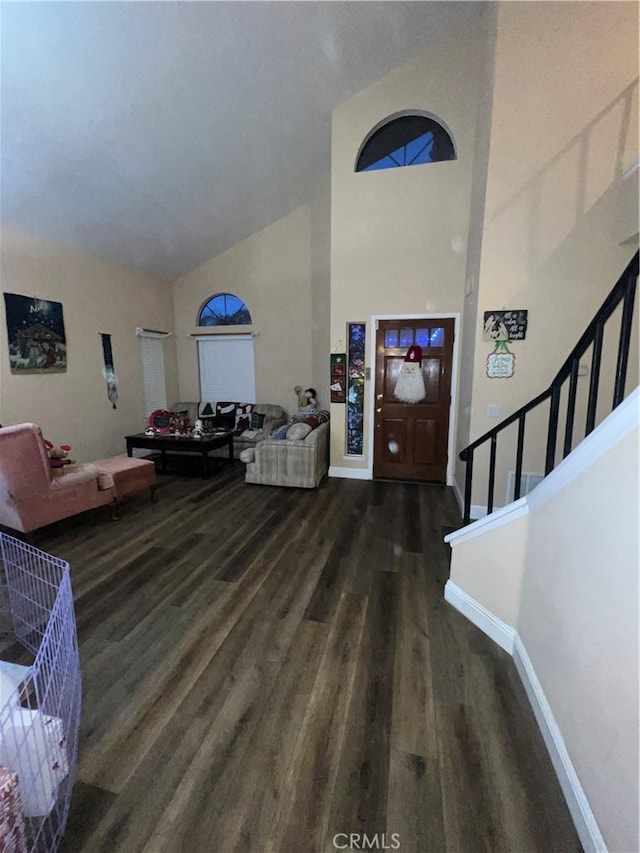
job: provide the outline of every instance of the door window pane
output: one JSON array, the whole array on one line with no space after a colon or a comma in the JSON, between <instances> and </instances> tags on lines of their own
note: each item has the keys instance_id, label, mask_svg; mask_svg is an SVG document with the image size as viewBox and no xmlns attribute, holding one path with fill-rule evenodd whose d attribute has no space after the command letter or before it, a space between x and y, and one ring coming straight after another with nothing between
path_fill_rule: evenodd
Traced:
<instances>
[{"instance_id":1,"label":"door window pane","mask_svg":"<svg viewBox=\"0 0 640 853\"><path fill-rule=\"evenodd\" d=\"M385 348L394 348L398 347L398 329L385 329L385 335L384 342Z\"/></svg>"},{"instance_id":2,"label":"door window pane","mask_svg":"<svg viewBox=\"0 0 640 853\"><path fill-rule=\"evenodd\" d=\"M420 328L416 330L415 337L415 343L422 347L429 347L429 329L425 328Z\"/></svg>"},{"instance_id":3,"label":"door window pane","mask_svg":"<svg viewBox=\"0 0 640 853\"><path fill-rule=\"evenodd\" d=\"M414 344L413 334L413 329L409 328L402 328L400 331L400 347L408 347Z\"/></svg>"},{"instance_id":4,"label":"door window pane","mask_svg":"<svg viewBox=\"0 0 640 853\"><path fill-rule=\"evenodd\" d=\"M432 328L430 332L430 346L435 347L440 347L444 346L444 330L441 326L436 328Z\"/></svg>"}]
</instances>

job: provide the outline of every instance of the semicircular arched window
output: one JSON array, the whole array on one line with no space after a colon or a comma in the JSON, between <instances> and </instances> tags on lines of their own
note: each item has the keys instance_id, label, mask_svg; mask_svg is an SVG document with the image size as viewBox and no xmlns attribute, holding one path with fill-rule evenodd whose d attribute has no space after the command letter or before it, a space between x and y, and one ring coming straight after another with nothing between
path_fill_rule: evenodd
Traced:
<instances>
[{"instance_id":1,"label":"semicircular arched window","mask_svg":"<svg viewBox=\"0 0 640 853\"><path fill-rule=\"evenodd\" d=\"M252 323L250 312L246 305L239 297L229 293L220 293L210 298L201 308L198 319L198 326L239 325L248 325Z\"/></svg>"},{"instance_id":2,"label":"semicircular arched window","mask_svg":"<svg viewBox=\"0 0 640 853\"><path fill-rule=\"evenodd\" d=\"M380 170L457 159L452 138L446 129L435 119L419 114L410 114L390 119L371 133L365 141L358 155L355 172Z\"/></svg>"}]
</instances>

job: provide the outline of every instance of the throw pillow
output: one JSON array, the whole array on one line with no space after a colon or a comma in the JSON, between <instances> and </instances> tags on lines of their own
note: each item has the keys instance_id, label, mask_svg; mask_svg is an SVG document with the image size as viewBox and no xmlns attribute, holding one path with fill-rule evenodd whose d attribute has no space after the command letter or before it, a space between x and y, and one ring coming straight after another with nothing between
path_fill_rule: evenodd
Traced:
<instances>
[{"instance_id":1,"label":"throw pillow","mask_svg":"<svg viewBox=\"0 0 640 853\"><path fill-rule=\"evenodd\" d=\"M235 427L234 431L235 435L239 435L246 430L250 429L251 425L251 416L253 409L253 404L242 403L236 406L235 415Z\"/></svg>"},{"instance_id":2,"label":"throw pillow","mask_svg":"<svg viewBox=\"0 0 640 853\"><path fill-rule=\"evenodd\" d=\"M258 430L262 429L265 419L265 414L261 414L254 411L251 416L250 428L253 430Z\"/></svg>"},{"instance_id":3,"label":"throw pillow","mask_svg":"<svg viewBox=\"0 0 640 853\"><path fill-rule=\"evenodd\" d=\"M209 402L203 404L203 406L200 412L200 417L212 417L215 413L212 404Z\"/></svg>"},{"instance_id":4,"label":"throw pillow","mask_svg":"<svg viewBox=\"0 0 640 853\"><path fill-rule=\"evenodd\" d=\"M281 426L273 432L270 438L274 440L283 440L287 438L287 433L290 427L289 423Z\"/></svg>"},{"instance_id":5,"label":"throw pillow","mask_svg":"<svg viewBox=\"0 0 640 853\"><path fill-rule=\"evenodd\" d=\"M218 402L216 405L216 414L221 415L226 415L230 414L235 413L236 404L232 402Z\"/></svg>"},{"instance_id":6,"label":"throw pillow","mask_svg":"<svg viewBox=\"0 0 640 853\"><path fill-rule=\"evenodd\" d=\"M298 422L290 426L286 434L286 438L289 440L300 440L305 438L312 430L311 425L307 422Z\"/></svg>"}]
</instances>

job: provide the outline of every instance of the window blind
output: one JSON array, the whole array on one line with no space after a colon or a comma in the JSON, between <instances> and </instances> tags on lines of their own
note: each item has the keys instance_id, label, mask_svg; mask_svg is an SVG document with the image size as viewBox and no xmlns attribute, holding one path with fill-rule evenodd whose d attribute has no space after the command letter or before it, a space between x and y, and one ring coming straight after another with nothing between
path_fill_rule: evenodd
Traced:
<instances>
[{"instance_id":1,"label":"window blind","mask_svg":"<svg viewBox=\"0 0 640 853\"><path fill-rule=\"evenodd\" d=\"M163 339L156 337L140 336L143 388L144 410L146 416L158 409L167 409L167 404L164 359Z\"/></svg>"},{"instance_id":2,"label":"window blind","mask_svg":"<svg viewBox=\"0 0 640 853\"><path fill-rule=\"evenodd\" d=\"M210 402L226 401L256 403L254 353L254 344L252 335L226 335L214 336L198 340L198 349L200 373L200 400Z\"/></svg>"}]
</instances>

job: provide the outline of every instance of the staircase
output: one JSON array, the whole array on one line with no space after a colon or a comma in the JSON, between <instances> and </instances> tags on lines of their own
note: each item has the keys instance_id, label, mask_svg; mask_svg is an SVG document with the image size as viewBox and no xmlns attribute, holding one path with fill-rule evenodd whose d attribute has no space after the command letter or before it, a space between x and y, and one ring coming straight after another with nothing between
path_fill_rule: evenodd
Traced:
<instances>
[{"instance_id":1,"label":"staircase","mask_svg":"<svg viewBox=\"0 0 640 853\"><path fill-rule=\"evenodd\" d=\"M548 402L548 416L544 476L548 475L558 463L560 438L562 460L568 455L578 442L591 433L596 425L596 414L602 415L602 400L598 409L605 332L616 309L622 303L620 326L612 331L617 337L617 350L611 407L604 414L611 412L624 401L634 320L634 308L639 266L639 252L634 256L605 300L547 389L462 450L459 457L466 465L463 521L467 525L470 521L473 480L474 454L489 442L489 470L487 488L487 514L492 514L494 507L498 440L507 428L517 423L513 500L520 499L523 480L523 464L527 415ZM590 352L591 358L589 386L583 435L576 421L576 408L580 362ZM563 435L559 436L560 415L564 415Z\"/></svg>"}]
</instances>

